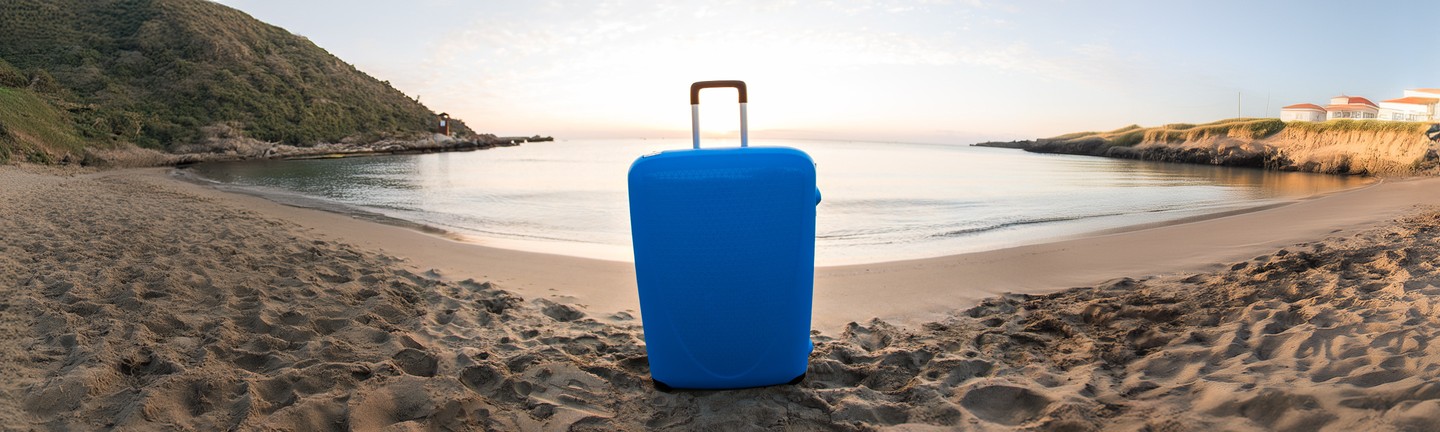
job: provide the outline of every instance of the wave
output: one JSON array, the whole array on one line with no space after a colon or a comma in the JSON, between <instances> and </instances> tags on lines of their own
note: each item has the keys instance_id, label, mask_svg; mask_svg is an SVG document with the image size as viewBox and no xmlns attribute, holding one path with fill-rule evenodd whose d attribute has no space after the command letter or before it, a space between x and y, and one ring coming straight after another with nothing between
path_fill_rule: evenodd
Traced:
<instances>
[{"instance_id":1,"label":"wave","mask_svg":"<svg viewBox=\"0 0 1440 432\"><path fill-rule=\"evenodd\" d=\"M980 201L912 198L908 199L889 199L885 198L873 199L832 199L826 196L826 200L822 204L829 210L846 210L859 209L864 210L880 208L894 209L899 208L917 208L929 210L939 210L969 208L983 206L987 203Z\"/></svg>"},{"instance_id":2,"label":"wave","mask_svg":"<svg viewBox=\"0 0 1440 432\"><path fill-rule=\"evenodd\" d=\"M958 229L930 235L933 238L942 238L957 237L1021 226L1071 221L1132 214L1125 212L1110 213L1036 218L1024 219L997 223L978 227Z\"/></svg>"}]
</instances>

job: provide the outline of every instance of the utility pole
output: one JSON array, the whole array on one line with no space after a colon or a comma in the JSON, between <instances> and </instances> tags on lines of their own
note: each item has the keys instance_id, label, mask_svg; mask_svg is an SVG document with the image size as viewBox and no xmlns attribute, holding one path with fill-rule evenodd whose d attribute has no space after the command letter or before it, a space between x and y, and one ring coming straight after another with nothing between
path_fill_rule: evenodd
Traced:
<instances>
[{"instance_id":1,"label":"utility pole","mask_svg":"<svg viewBox=\"0 0 1440 432\"><path fill-rule=\"evenodd\" d=\"M1268 117L1271 95L1271 93L1267 91L1266 107L1265 111L1262 117Z\"/></svg>"},{"instance_id":2,"label":"utility pole","mask_svg":"<svg viewBox=\"0 0 1440 432\"><path fill-rule=\"evenodd\" d=\"M1241 114L1241 92L1237 91L1237 118L1239 118L1243 117Z\"/></svg>"}]
</instances>

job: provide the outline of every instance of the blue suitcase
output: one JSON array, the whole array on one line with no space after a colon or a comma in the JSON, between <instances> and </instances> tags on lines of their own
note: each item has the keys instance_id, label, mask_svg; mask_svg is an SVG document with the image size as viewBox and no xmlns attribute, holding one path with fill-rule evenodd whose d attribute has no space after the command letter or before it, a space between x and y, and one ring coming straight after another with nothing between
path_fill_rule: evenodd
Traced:
<instances>
[{"instance_id":1,"label":"blue suitcase","mask_svg":"<svg viewBox=\"0 0 1440 432\"><path fill-rule=\"evenodd\" d=\"M641 313L652 378L657 388L717 389L754 387L798 382L804 377L813 345L809 338L812 304L816 205L820 199L813 160L801 150L782 147L749 147L746 117L747 89L742 81L710 81L693 83L690 92L694 149L666 151L641 157L632 164L628 176L630 212ZM741 138L740 148L699 148L698 94L700 89L732 86L739 91Z\"/></svg>"}]
</instances>

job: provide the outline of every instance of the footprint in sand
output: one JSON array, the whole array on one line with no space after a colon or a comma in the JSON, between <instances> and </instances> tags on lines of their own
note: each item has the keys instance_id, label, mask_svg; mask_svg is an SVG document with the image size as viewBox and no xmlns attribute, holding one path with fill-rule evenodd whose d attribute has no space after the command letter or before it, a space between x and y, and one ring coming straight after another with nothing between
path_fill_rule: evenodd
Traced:
<instances>
[{"instance_id":1,"label":"footprint in sand","mask_svg":"<svg viewBox=\"0 0 1440 432\"><path fill-rule=\"evenodd\" d=\"M431 377L436 374L438 367L438 360L432 353L411 348L405 348L393 356L394 363L403 371L408 374L423 377Z\"/></svg>"},{"instance_id":2,"label":"footprint in sand","mask_svg":"<svg viewBox=\"0 0 1440 432\"><path fill-rule=\"evenodd\" d=\"M1002 385L991 385L972 389L961 399L960 404L977 417L987 421L1012 426L1018 425L1041 414L1052 401L1047 397L1025 388Z\"/></svg>"}]
</instances>

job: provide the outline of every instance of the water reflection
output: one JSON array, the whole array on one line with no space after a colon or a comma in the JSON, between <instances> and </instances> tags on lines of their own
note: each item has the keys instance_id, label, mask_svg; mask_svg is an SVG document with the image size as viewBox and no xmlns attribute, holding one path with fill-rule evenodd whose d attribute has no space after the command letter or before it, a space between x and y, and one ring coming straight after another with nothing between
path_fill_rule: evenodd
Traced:
<instances>
[{"instance_id":1,"label":"water reflection","mask_svg":"<svg viewBox=\"0 0 1440 432\"><path fill-rule=\"evenodd\" d=\"M1260 196L1292 197L1305 196L1357 186L1367 182L1364 178L1262 170L1247 168L1226 167L1124 160L1120 164L1120 171L1132 171L1144 177L1141 181L1129 185L1121 183L1110 184L1114 187L1144 186L1147 180L1171 180L1184 184L1208 184L1252 190Z\"/></svg>"},{"instance_id":2,"label":"water reflection","mask_svg":"<svg viewBox=\"0 0 1440 432\"><path fill-rule=\"evenodd\" d=\"M934 256L1015 245L1053 237L1259 205L1361 185L1366 181L1359 178L1063 155L1041 155L1012 150L956 146L853 142L771 141L761 145L786 145L807 151L815 159L825 202L818 208L817 257L821 264L831 264ZM625 173L635 157L660 150L689 148L689 142L678 140L624 141L600 140L541 143L475 152L297 161L268 161L197 166L197 173L223 182L280 189L377 210L388 215L437 226L503 246L620 259L627 259L630 245Z\"/></svg>"}]
</instances>

